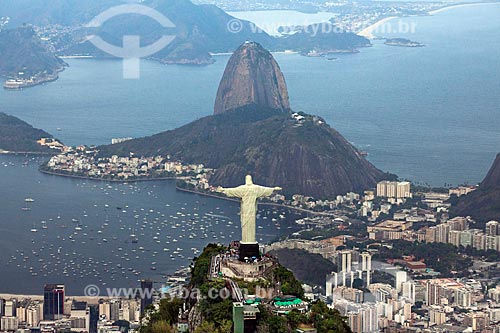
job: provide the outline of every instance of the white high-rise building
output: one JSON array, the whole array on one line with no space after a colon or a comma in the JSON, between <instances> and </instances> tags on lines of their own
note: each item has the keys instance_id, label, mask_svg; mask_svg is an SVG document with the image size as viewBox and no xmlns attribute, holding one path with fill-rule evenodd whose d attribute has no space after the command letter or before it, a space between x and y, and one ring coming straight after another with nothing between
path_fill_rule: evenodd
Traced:
<instances>
[{"instance_id":1,"label":"white high-rise building","mask_svg":"<svg viewBox=\"0 0 500 333\"><path fill-rule=\"evenodd\" d=\"M77 302L73 301L71 308L71 313L70 317L71 325L71 331L79 332L84 331L90 332L90 308L88 307L86 302Z\"/></svg>"},{"instance_id":2,"label":"white high-rise building","mask_svg":"<svg viewBox=\"0 0 500 333\"><path fill-rule=\"evenodd\" d=\"M17 308L16 301L14 300L6 300L5 303L4 316L7 317L16 317L16 306Z\"/></svg>"},{"instance_id":3,"label":"white high-rise building","mask_svg":"<svg viewBox=\"0 0 500 333\"><path fill-rule=\"evenodd\" d=\"M361 270L364 271L371 271L371 267L372 263L371 262L372 256L371 254L367 252L363 252L360 256L361 256Z\"/></svg>"},{"instance_id":4,"label":"white high-rise building","mask_svg":"<svg viewBox=\"0 0 500 333\"><path fill-rule=\"evenodd\" d=\"M414 303L416 298L416 286L414 282L413 281L410 281L402 283L402 297L406 298L406 299L410 300L410 302Z\"/></svg>"},{"instance_id":5,"label":"white high-rise building","mask_svg":"<svg viewBox=\"0 0 500 333\"><path fill-rule=\"evenodd\" d=\"M3 331L15 331L18 329L19 325L19 321L16 317L10 316L5 316L1 318L0 323L0 329Z\"/></svg>"},{"instance_id":6,"label":"white high-rise building","mask_svg":"<svg viewBox=\"0 0 500 333\"><path fill-rule=\"evenodd\" d=\"M486 234L489 236L495 236L500 235L500 230L499 222L497 221L490 221L486 223Z\"/></svg>"},{"instance_id":7,"label":"white high-rise building","mask_svg":"<svg viewBox=\"0 0 500 333\"><path fill-rule=\"evenodd\" d=\"M337 262L338 270L341 272L350 272L352 269L352 253L349 249L344 251L340 251L337 255Z\"/></svg>"},{"instance_id":8,"label":"white high-rise building","mask_svg":"<svg viewBox=\"0 0 500 333\"><path fill-rule=\"evenodd\" d=\"M382 181L377 184L377 197L396 198L408 198L412 196L411 191L411 182L386 181Z\"/></svg>"},{"instance_id":9,"label":"white high-rise building","mask_svg":"<svg viewBox=\"0 0 500 333\"><path fill-rule=\"evenodd\" d=\"M108 302L104 302L99 304L99 315L107 320L111 320L110 315L111 310L110 307L110 303Z\"/></svg>"},{"instance_id":10,"label":"white high-rise building","mask_svg":"<svg viewBox=\"0 0 500 333\"><path fill-rule=\"evenodd\" d=\"M402 290L403 283L407 282L407 272L403 271L397 271L396 273L395 280L396 286L395 284L395 289L396 289L399 294Z\"/></svg>"},{"instance_id":11,"label":"white high-rise building","mask_svg":"<svg viewBox=\"0 0 500 333\"><path fill-rule=\"evenodd\" d=\"M396 186L397 186L396 198L407 198L411 197L411 186L410 182L398 182Z\"/></svg>"},{"instance_id":12,"label":"white high-rise building","mask_svg":"<svg viewBox=\"0 0 500 333\"><path fill-rule=\"evenodd\" d=\"M32 305L27 309L26 314L26 320L27 324L31 327L37 327L41 319L41 312L39 303L38 304Z\"/></svg>"},{"instance_id":13,"label":"white high-rise building","mask_svg":"<svg viewBox=\"0 0 500 333\"><path fill-rule=\"evenodd\" d=\"M431 306L429 310L429 320L431 324L440 325L444 324L446 321L446 314L443 308L439 306Z\"/></svg>"}]
</instances>

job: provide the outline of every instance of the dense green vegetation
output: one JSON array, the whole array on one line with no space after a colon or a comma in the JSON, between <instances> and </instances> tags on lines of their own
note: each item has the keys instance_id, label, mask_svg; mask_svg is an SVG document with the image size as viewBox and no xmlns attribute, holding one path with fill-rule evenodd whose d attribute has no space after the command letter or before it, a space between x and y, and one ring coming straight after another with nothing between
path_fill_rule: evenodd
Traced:
<instances>
[{"instance_id":1,"label":"dense green vegetation","mask_svg":"<svg viewBox=\"0 0 500 333\"><path fill-rule=\"evenodd\" d=\"M306 314L302 314L296 310L292 310L287 316L273 316L263 305L259 308L261 312L261 320L260 320L257 332L262 333L284 333L295 332L296 329L300 327L315 327L318 333L348 333L352 332L345 320L337 310L329 309L324 302L317 302L311 306L311 311Z\"/></svg>"},{"instance_id":2,"label":"dense green vegetation","mask_svg":"<svg viewBox=\"0 0 500 333\"><path fill-rule=\"evenodd\" d=\"M318 117L310 116L299 126L289 115L270 109L263 109L252 106L246 106L238 110L214 116L205 117L177 129L144 138L129 141L119 144L99 147L102 155L109 156L114 155L125 156L132 152L140 156L169 155L186 163L202 163L207 167L217 169L211 179L211 183L223 186L239 185L246 174L252 173L259 184L270 186L280 185L287 196L298 193L323 198L352 191L360 191L373 186L382 172L360 156L355 148L336 131L327 125Z\"/></svg>"},{"instance_id":3,"label":"dense green vegetation","mask_svg":"<svg viewBox=\"0 0 500 333\"><path fill-rule=\"evenodd\" d=\"M414 255L417 260L424 260L427 266L441 273L441 275L446 277L454 275L460 276L466 274L467 270L472 264L472 260L463 255L459 254L456 247L450 244L440 243L413 243L401 240L397 240L392 243L392 248L381 247L378 254L375 256L381 259L400 259L404 256Z\"/></svg>"},{"instance_id":4,"label":"dense green vegetation","mask_svg":"<svg viewBox=\"0 0 500 333\"><path fill-rule=\"evenodd\" d=\"M171 300L167 299L163 299L160 303L158 312L150 311L151 318L148 325L140 327L140 333L168 333L173 332L172 326L177 323L179 310L182 308L184 301L179 299L175 299Z\"/></svg>"},{"instance_id":5,"label":"dense green vegetation","mask_svg":"<svg viewBox=\"0 0 500 333\"><path fill-rule=\"evenodd\" d=\"M200 256L194 259L194 265L192 266L191 277L191 285L196 286L200 286L209 281L208 278L208 272L210 264L211 257L227 249L227 248L220 246L216 244L208 244L203 251Z\"/></svg>"},{"instance_id":6,"label":"dense green vegetation","mask_svg":"<svg viewBox=\"0 0 500 333\"><path fill-rule=\"evenodd\" d=\"M195 259L191 275L191 287L200 289L201 298L198 304L203 319L202 327L200 333L211 327L227 327L232 318L232 299L223 298L218 294L214 297L209 297L209 290L223 290L225 287L225 280L221 279L209 280L207 276L210 264L211 257L223 251L227 250L227 248L214 244L209 244L198 258Z\"/></svg>"},{"instance_id":7,"label":"dense green vegetation","mask_svg":"<svg viewBox=\"0 0 500 333\"><path fill-rule=\"evenodd\" d=\"M475 249L470 246L465 247L461 246L460 247L460 252L472 256L476 258L480 258L486 261L491 262L500 262L500 252L491 249L489 250L479 250Z\"/></svg>"},{"instance_id":8,"label":"dense green vegetation","mask_svg":"<svg viewBox=\"0 0 500 333\"><path fill-rule=\"evenodd\" d=\"M191 298L186 304L199 314L199 324L194 333L232 333L232 312L233 300L221 297L207 297L210 289L222 290L226 285L224 279L209 279L207 274L212 256L228 249L215 244L209 244L192 265L191 282L189 286L191 293L198 292L200 297ZM293 333L297 327L316 327L320 333L328 333L332 332L347 333L351 332L343 317L335 310L330 309L322 302L312 304L310 313L302 314L294 310L287 315L281 316L274 315L268 304L259 305L260 314L258 318L258 332L265 333ZM141 327L140 333L166 333L175 332L174 327L177 323L179 310L183 307L184 301L178 299L168 300L161 300L159 311L152 313L148 325ZM235 280L240 287L253 291L257 285L268 287L280 284L283 295L293 295L303 299L304 293L301 284L294 276L292 272L281 266L277 266L267 277L268 281L264 282L246 282Z\"/></svg>"},{"instance_id":9,"label":"dense green vegetation","mask_svg":"<svg viewBox=\"0 0 500 333\"><path fill-rule=\"evenodd\" d=\"M278 266L277 268L273 270L272 274L273 274L272 278L274 282L275 281L280 282L281 292L285 295L292 295L302 299L304 296L304 291L301 283L297 280L292 272L282 266Z\"/></svg>"},{"instance_id":10,"label":"dense green vegetation","mask_svg":"<svg viewBox=\"0 0 500 333\"><path fill-rule=\"evenodd\" d=\"M357 219L352 218L348 221L344 222L343 226L347 229L341 229L336 225L329 226L323 227L318 227L300 232L300 239L316 240L327 239L329 238L347 234L356 237L363 238L368 236L365 222ZM359 218L354 214L352 215L357 218Z\"/></svg>"},{"instance_id":11,"label":"dense green vegetation","mask_svg":"<svg viewBox=\"0 0 500 333\"><path fill-rule=\"evenodd\" d=\"M25 122L15 117L0 112L0 150L4 150L14 152L42 152L49 153L54 151L46 147L40 146L36 141L42 138L53 138L50 134L42 130L34 128Z\"/></svg>"},{"instance_id":12,"label":"dense green vegetation","mask_svg":"<svg viewBox=\"0 0 500 333\"><path fill-rule=\"evenodd\" d=\"M324 286L326 281L326 275L337 269L336 265L324 258L319 254L313 254L304 250L296 249L279 249L270 253L279 258L280 264L291 270L297 279L311 285Z\"/></svg>"}]
</instances>

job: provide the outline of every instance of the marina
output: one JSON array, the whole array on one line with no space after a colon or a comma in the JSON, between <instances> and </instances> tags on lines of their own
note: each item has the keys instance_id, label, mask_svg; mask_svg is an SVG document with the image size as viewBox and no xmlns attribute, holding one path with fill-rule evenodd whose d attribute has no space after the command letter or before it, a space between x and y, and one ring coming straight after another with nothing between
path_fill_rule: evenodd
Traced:
<instances>
[{"instance_id":1,"label":"marina","mask_svg":"<svg viewBox=\"0 0 500 333\"><path fill-rule=\"evenodd\" d=\"M81 296L87 284L95 284L101 287L135 287L140 279L148 278L160 282L180 268L188 267L192 259L209 243L228 243L240 234L239 211L238 203L176 191L174 181L162 181L143 183L115 183L63 178L38 173L37 167L44 159L31 157L29 165L23 165L21 156L0 156L0 166L4 174L12 176L3 178L3 184L10 179L24 179L17 182L12 194L1 193L5 209L0 230L2 239L0 243L3 292L20 291L37 293L37 287L54 281L67 285L69 294ZM276 223L294 225L286 219L296 214L273 207L263 207L259 214L257 238L262 242L270 241L283 234L283 229ZM21 207L29 207L29 211L20 211ZM285 232L294 231L285 228Z\"/></svg>"}]
</instances>

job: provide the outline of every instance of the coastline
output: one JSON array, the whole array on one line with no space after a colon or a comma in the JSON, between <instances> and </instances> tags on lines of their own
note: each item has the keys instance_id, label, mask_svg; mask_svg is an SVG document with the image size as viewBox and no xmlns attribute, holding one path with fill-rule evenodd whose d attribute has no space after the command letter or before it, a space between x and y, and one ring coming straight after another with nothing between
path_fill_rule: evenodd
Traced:
<instances>
[{"instance_id":1,"label":"coastline","mask_svg":"<svg viewBox=\"0 0 500 333\"><path fill-rule=\"evenodd\" d=\"M283 208L298 211L314 215L329 216L335 216L331 213L321 212L317 212L297 207L290 206L277 203L269 202L258 202L259 205L262 205ZM213 194L186 189L176 186L176 190L189 193L220 199L228 201L236 202L240 203L240 200L234 199L227 197L215 195Z\"/></svg>"},{"instance_id":2,"label":"coastline","mask_svg":"<svg viewBox=\"0 0 500 333\"><path fill-rule=\"evenodd\" d=\"M87 55L67 55L65 56L59 56L60 59L91 59L96 58L95 56Z\"/></svg>"},{"instance_id":3,"label":"coastline","mask_svg":"<svg viewBox=\"0 0 500 333\"><path fill-rule=\"evenodd\" d=\"M4 89L9 90L21 90L21 89L33 87L47 83L53 82L58 80L59 78L59 71L58 74L57 74L53 76L45 77L33 82L28 82L20 84L16 86L11 86L8 84L9 80L5 81L4 85Z\"/></svg>"},{"instance_id":4,"label":"coastline","mask_svg":"<svg viewBox=\"0 0 500 333\"><path fill-rule=\"evenodd\" d=\"M360 36L364 37L368 39L373 39L377 38L375 34L374 36L374 31L381 26L390 21L399 17L395 16L392 16L390 17L386 17L376 22L357 33L358 36Z\"/></svg>"},{"instance_id":5,"label":"coastline","mask_svg":"<svg viewBox=\"0 0 500 333\"><path fill-rule=\"evenodd\" d=\"M364 37L368 39L375 39L378 37L374 33L376 29L388 22L394 19L401 18L405 18L398 16L393 16L389 17L386 17L379 20L357 33L357 35ZM433 15L450 10L457 8L476 6L483 5L500 5L500 2L479 2L475 3L463 3L453 4L447 5L441 8L428 12L428 15Z\"/></svg>"},{"instance_id":6,"label":"coastline","mask_svg":"<svg viewBox=\"0 0 500 333\"><path fill-rule=\"evenodd\" d=\"M27 155L46 156L52 156L57 155L57 153L47 152L32 152L26 151L28 152L16 151L17 152L11 151L4 151L0 150L0 155Z\"/></svg>"},{"instance_id":7,"label":"coastline","mask_svg":"<svg viewBox=\"0 0 500 333\"><path fill-rule=\"evenodd\" d=\"M78 179L96 181L104 182L123 183L142 182L155 181L172 180L185 179L190 177L168 177L148 178L126 179L127 180L111 179L97 178L93 177L64 174L46 170L39 169L40 172L49 175L58 176L62 177Z\"/></svg>"},{"instance_id":8,"label":"coastline","mask_svg":"<svg viewBox=\"0 0 500 333\"><path fill-rule=\"evenodd\" d=\"M456 4L443 7L439 9L435 10L429 12L429 15L432 15L447 11L453 9L458 8L475 6L482 5L500 5L500 2L479 2L475 3L468 3Z\"/></svg>"},{"instance_id":9,"label":"coastline","mask_svg":"<svg viewBox=\"0 0 500 333\"><path fill-rule=\"evenodd\" d=\"M21 90L25 88L35 87L36 86L41 85L59 80L59 74L65 71L66 67L70 67L67 63L63 63L62 67L58 68L55 70L55 74L48 75L38 79L38 80L31 82L24 82L20 84L11 86L8 83L11 79L8 79L5 81L3 86L5 90ZM14 80L19 80L17 79L13 79Z\"/></svg>"}]
</instances>

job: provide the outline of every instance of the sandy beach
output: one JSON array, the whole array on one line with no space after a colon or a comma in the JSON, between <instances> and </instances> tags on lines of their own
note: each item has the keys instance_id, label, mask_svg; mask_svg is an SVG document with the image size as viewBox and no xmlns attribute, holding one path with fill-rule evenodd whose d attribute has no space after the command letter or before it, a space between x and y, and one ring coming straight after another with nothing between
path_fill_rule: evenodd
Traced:
<instances>
[{"instance_id":1,"label":"sandy beach","mask_svg":"<svg viewBox=\"0 0 500 333\"><path fill-rule=\"evenodd\" d=\"M468 7L482 5L500 5L500 2L477 2L479 3L474 3L460 4L452 5L448 6L432 11L429 12L430 15L432 15L447 11L452 9L464 7Z\"/></svg>"},{"instance_id":2,"label":"sandy beach","mask_svg":"<svg viewBox=\"0 0 500 333\"><path fill-rule=\"evenodd\" d=\"M358 35L369 39L373 39L377 37L374 34L375 30L389 21L398 17L394 16L392 17L387 17L380 20L369 26L358 33Z\"/></svg>"},{"instance_id":3,"label":"sandy beach","mask_svg":"<svg viewBox=\"0 0 500 333\"><path fill-rule=\"evenodd\" d=\"M358 33L358 35L370 39L374 39L378 36L375 35L377 29L387 23L389 21L399 17L394 16L392 17L387 17L382 19L367 27ZM429 15L432 15L447 11L452 9L464 7L468 7L482 5L500 5L500 2L477 2L479 3L474 3L454 4L435 10L429 12Z\"/></svg>"}]
</instances>

